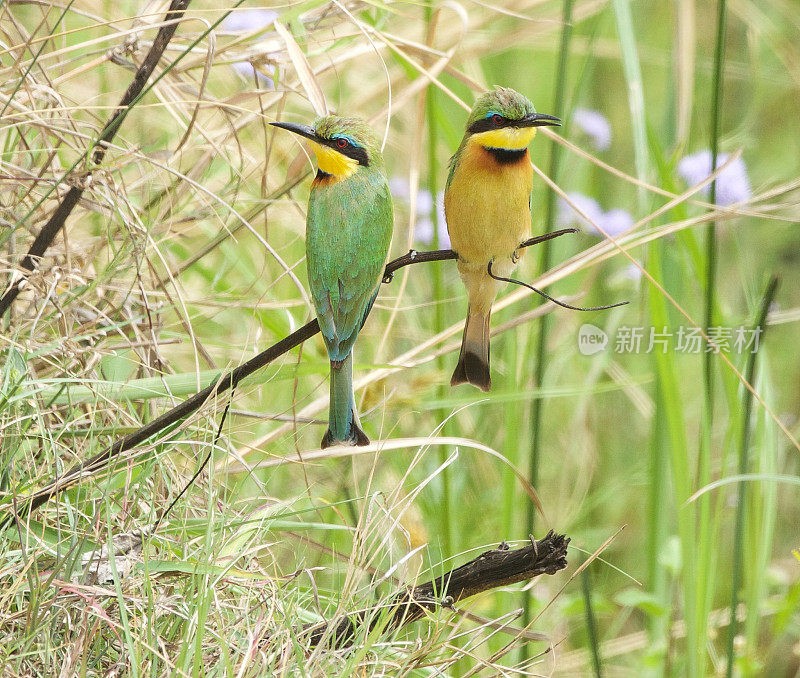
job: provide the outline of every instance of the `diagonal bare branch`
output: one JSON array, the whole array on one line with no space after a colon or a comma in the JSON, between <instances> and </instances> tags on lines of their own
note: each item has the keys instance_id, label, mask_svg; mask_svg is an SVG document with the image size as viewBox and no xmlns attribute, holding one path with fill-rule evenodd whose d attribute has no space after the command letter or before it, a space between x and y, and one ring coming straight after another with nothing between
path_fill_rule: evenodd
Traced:
<instances>
[{"instance_id":1,"label":"diagonal bare branch","mask_svg":"<svg viewBox=\"0 0 800 678\"><path fill-rule=\"evenodd\" d=\"M137 446L196 411L205 403L222 393L234 387L242 380L304 342L319 332L319 326L316 318L248 361L227 373L202 390L144 426L116 441L107 448L90 458L76 464L27 497L23 505L13 507L0 522L0 529L4 529L14 521L25 517L61 492L78 483L84 478L107 466L109 462L124 452ZM395 271L412 264L458 259L456 252L450 249L425 252L411 251L407 254L389 262L385 267L383 282L390 282ZM528 247L568 233L573 233L576 229L565 229L526 240L520 247Z\"/></svg>"},{"instance_id":2,"label":"diagonal bare branch","mask_svg":"<svg viewBox=\"0 0 800 678\"><path fill-rule=\"evenodd\" d=\"M160 28L151 47L116 109L102 130L95 144L91 159L96 166L104 159L108 144L112 141L132 106L138 99L175 32L185 11L192 0L172 0L166 15L167 23ZM82 196L86 185L84 181L78 181L78 177L66 177L67 181L74 180L72 185L53 214L35 238L28 252L19 264L19 269L28 273L34 271L40 259L53 242ZM20 292L25 275L18 274L12 280L11 284L0 299L0 319L4 316Z\"/></svg>"}]
</instances>

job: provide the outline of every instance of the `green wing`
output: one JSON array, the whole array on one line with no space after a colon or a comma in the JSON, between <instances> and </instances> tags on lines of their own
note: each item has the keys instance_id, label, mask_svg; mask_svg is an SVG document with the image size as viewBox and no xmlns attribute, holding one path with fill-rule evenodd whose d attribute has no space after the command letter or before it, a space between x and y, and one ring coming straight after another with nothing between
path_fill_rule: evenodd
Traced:
<instances>
[{"instance_id":1,"label":"green wing","mask_svg":"<svg viewBox=\"0 0 800 678\"><path fill-rule=\"evenodd\" d=\"M331 360L343 361L349 353L377 295L392 234L393 218L391 198L387 182L382 172L364 167L354 176L331 185L312 190L307 216L307 264L310 289L320 326Z\"/></svg>"}]
</instances>

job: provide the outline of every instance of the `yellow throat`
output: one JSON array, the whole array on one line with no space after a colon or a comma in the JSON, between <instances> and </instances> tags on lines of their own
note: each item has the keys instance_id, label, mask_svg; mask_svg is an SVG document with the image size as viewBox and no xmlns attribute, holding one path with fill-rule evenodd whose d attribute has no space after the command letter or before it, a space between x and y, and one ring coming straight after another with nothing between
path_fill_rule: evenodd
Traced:
<instances>
[{"instance_id":1,"label":"yellow throat","mask_svg":"<svg viewBox=\"0 0 800 678\"><path fill-rule=\"evenodd\" d=\"M358 161L342 154L331 148L322 145L312 140L308 140L317 158L319 169L323 172L333 176L337 179L344 179L352 175L356 170L358 166Z\"/></svg>"},{"instance_id":2,"label":"yellow throat","mask_svg":"<svg viewBox=\"0 0 800 678\"><path fill-rule=\"evenodd\" d=\"M527 147L533 139L537 130L533 127L523 127L519 128L511 127L502 128L478 133L472 135L471 139L486 148L496 148L506 150L521 150Z\"/></svg>"}]
</instances>

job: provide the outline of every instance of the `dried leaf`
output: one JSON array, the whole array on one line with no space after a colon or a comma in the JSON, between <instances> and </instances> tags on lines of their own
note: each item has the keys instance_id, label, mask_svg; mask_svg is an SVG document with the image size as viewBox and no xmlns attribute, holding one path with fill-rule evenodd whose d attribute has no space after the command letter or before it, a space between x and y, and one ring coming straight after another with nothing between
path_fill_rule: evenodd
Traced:
<instances>
[{"instance_id":1,"label":"dried leaf","mask_svg":"<svg viewBox=\"0 0 800 678\"><path fill-rule=\"evenodd\" d=\"M322 90L317 81L309 63L299 45L289 31L279 22L275 21L274 28L283 39L286 45L288 53L295 68L300 82L318 116L328 115L328 110Z\"/></svg>"},{"instance_id":2,"label":"dried leaf","mask_svg":"<svg viewBox=\"0 0 800 678\"><path fill-rule=\"evenodd\" d=\"M149 532L149 527L129 533L120 534L113 537L115 568L119 577L124 578L130 573L142 549L143 535ZM113 581L113 570L111 566L108 544L104 544L102 548L85 553L81 558L84 569L84 576L87 583L92 584L102 584Z\"/></svg>"}]
</instances>

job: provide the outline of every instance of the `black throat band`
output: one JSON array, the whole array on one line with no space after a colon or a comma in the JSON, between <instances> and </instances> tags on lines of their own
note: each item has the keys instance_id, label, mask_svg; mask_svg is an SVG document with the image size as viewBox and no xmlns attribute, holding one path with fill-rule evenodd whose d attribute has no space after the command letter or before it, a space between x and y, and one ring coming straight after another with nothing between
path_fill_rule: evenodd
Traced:
<instances>
[{"instance_id":1,"label":"black throat band","mask_svg":"<svg viewBox=\"0 0 800 678\"><path fill-rule=\"evenodd\" d=\"M499 164L507 165L517 163L523 160L527 153L527 148L513 150L498 148L486 147L487 150Z\"/></svg>"}]
</instances>

